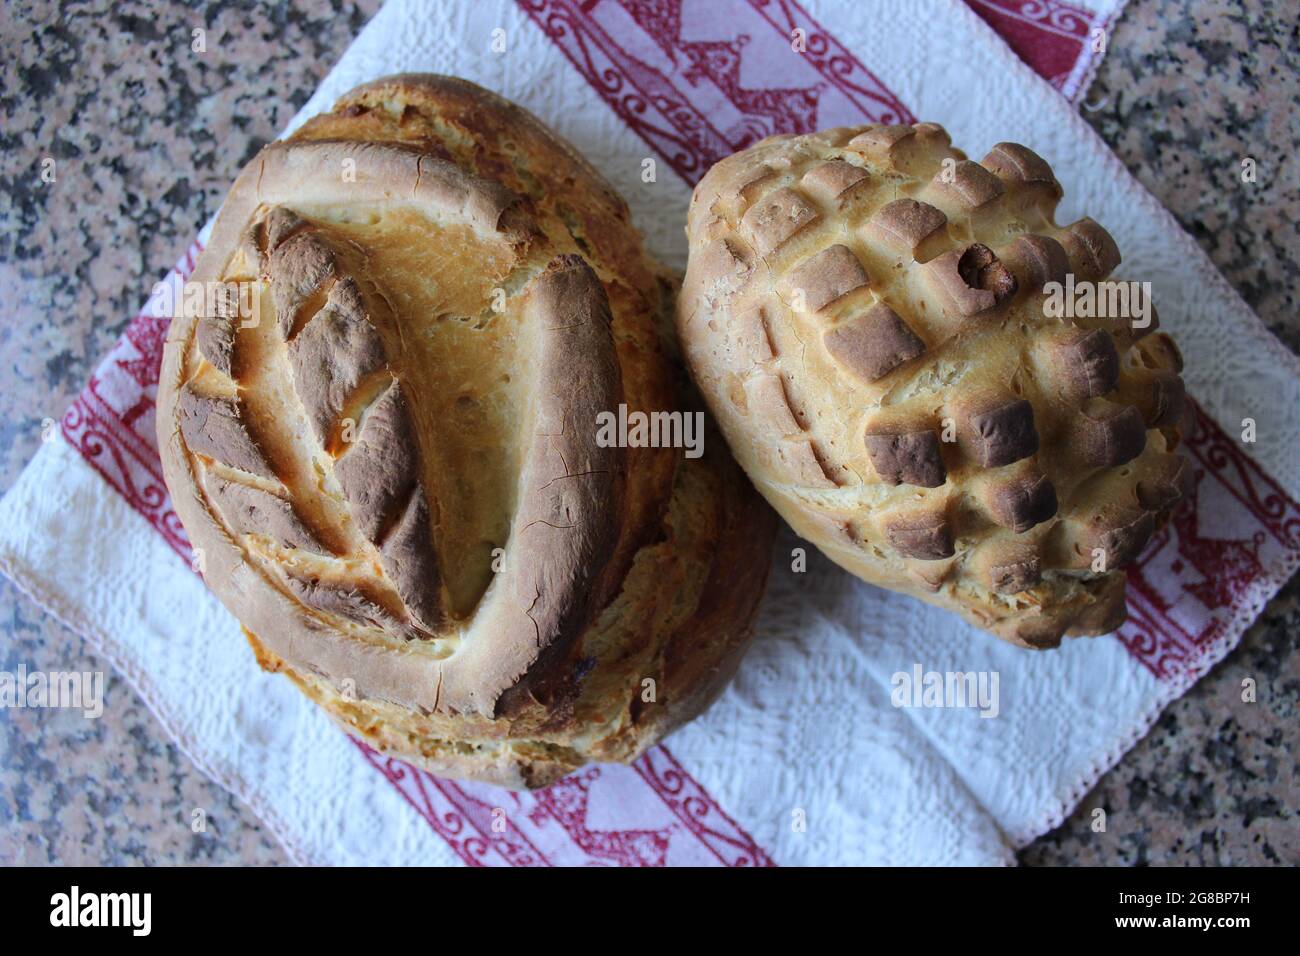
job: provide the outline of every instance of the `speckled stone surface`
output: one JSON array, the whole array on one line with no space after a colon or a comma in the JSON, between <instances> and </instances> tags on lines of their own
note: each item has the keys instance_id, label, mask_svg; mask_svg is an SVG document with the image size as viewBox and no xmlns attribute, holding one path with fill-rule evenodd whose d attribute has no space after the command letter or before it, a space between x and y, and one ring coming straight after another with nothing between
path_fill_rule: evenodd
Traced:
<instances>
[{"instance_id":1,"label":"speckled stone surface","mask_svg":"<svg viewBox=\"0 0 1300 956\"><path fill-rule=\"evenodd\" d=\"M0 294L9 312L0 329L0 491L9 487L38 445L42 419L58 417L148 292L212 213L241 165L295 112L380 2L213 3L5 2L0 14ZM1294 314L1300 263L1300 188L1294 162L1300 57L1294 25L1269 1L1129 0L1084 113L1141 180L1172 209L1274 331L1293 349L1300 348L1300 319ZM245 807L198 772L129 688L84 643L0 579L0 669L104 670L106 711L98 721L60 710L0 710L0 864L284 863L285 854ZM1106 775L1069 820L1020 854L1024 863L1299 863L1296 726L1300 705L1300 584L1293 579L1229 658L1166 713L1148 737ZM1243 189L1236 174L1247 155L1259 163L1259 183ZM1258 703L1239 701L1244 675L1258 682ZM1090 830L1096 807L1107 811L1106 833ZM55 159L56 182L40 179L45 158ZM193 51L194 30L202 28L207 50ZM195 810L203 810L206 831L191 830Z\"/></svg>"}]
</instances>

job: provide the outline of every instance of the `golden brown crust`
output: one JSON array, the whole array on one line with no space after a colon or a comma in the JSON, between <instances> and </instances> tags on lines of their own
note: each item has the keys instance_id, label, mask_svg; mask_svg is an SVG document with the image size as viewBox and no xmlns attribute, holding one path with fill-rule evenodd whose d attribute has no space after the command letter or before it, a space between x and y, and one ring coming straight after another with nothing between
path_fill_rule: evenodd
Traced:
<instances>
[{"instance_id":1,"label":"golden brown crust","mask_svg":"<svg viewBox=\"0 0 1300 956\"><path fill-rule=\"evenodd\" d=\"M285 673L354 734L438 772L518 786L540 786L589 759L629 760L711 697L746 642L767 567L773 521L718 440L700 460L682 460L680 449L605 447L596 440L598 412L670 410L678 403L654 319L669 308L662 271L644 254L623 202L575 152L520 109L468 83L441 77L402 76L359 87L287 142L268 146L236 180L191 283L254 283L263 321L246 322L230 307L172 322L160 388L159 431L167 482L213 589L245 626L260 663ZM642 682L672 671L654 704L642 701ZM663 578L692 583L664 606ZM679 635L707 626L712 633L694 651ZM736 580L708 576L723 552ZM681 530L688 519L713 532Z\"/></svg>"},{"instance_id":2,"label":"golden brown crust","mask_svg":"<svg viewBox=\"0 0 1300 956\"><path fill-rule=\"evenodd\" d=\"M1166 335L1116 317L1054 317L1044 312L1046 282L1105 280L1119 263L1119 248L1102 227L1088 218L1061 228L1051 218L1062 192L1048 163L1021 145L1000 143L979 164L967 159L936 124L832 130L806 136L773 137L717 164L695 189L689 220L690 263L679 302L678 328L689 367L744 469L793 528L858 576L959 612L977 625L1024 646L1054 646L1066 633L1097 633L1122 621L1124 571L1178 499L1181 486L1176 454L1184 402L1178 352ZM763 316L764 350L738 349L757 315Z\"/></svg>"}]
</instances>

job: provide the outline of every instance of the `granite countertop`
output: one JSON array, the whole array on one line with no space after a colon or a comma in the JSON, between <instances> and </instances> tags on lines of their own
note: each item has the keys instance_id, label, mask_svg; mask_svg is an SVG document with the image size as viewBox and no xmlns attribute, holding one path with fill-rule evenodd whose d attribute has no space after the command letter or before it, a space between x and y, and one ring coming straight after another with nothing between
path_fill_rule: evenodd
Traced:
<instances>
[{"instance_id":1,"label":"granite countertop","mask_svg":"<svg viewBox=\"0 0 1300 956\"><path fill-rule=\"evenodd\" d=\"M10 486L38 446L43 420L58 418L149 291L216 208L237 171L301 106L380 1L298 0L290 4L216 3L7 0L0 10L0 176L0 295L11 315L0 332L0 492ZM1293 159L1299 145L1300 55L1293 23L1268 0L1128 0L1083 113L1142 182L1169 207L1271 329L1293 350L1299 350L1300 186ZM284 863L285 853L245 806L200 774L106 660L0 578L0 669L95 670L106 672L105 712L94 722L67 710L0 710L0 864ZM1300 827L1296 826L1300 701L1300 578L1294 578L1270 604L1233 653L1164 713L1149 735L1097 784L1070 819L1020 853L1026 864L1300 864ZM1278 160L1252 189L1221 187L1246 154ZM1246 675L1259 684L1257 706L1234 706ZM207 813L207 832L195 835L188 824L196 807ZM1091 832L1091 810L1107 809L1107 833ZM40 179L45 158L56 160L57 184ZM195 28L206 30L206 51L190 48Z\"/></svg>"}]
</instances>

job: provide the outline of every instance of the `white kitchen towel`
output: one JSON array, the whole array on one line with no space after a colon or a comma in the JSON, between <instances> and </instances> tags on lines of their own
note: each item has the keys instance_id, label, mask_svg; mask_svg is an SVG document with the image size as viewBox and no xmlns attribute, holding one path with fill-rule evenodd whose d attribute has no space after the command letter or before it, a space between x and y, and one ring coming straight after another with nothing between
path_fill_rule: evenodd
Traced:
<instances>
[{"instance_id":1,"label":"white kitchen towel","mask_svg":"<svg viewBox=\"0 0 1300 956\"><path fill-rule=\"evenodd\" d=\"M188 567L188 543L165 494L153 438L153 400L166 322L146 307L0 505L0 570L99 648L121 670L202 769L248 802L298 861L312 863L683 864L997 863L1062 819L1098 777L1147 730L1161 709L1224 655L1300 561L1299 363L1271 337L1204 255L1047 82L1034 74L970 8L953 0L795 3L791 0L486 0L458 4L393 0L373 19L294 121L323 110L352 85L390 72L429 71L462 75L527 106L585 152L624 194L655 255L677 268L685 264L683 226L691 185L716 158L772 132L920 117L940 121L973 156L1000 140L1027 142L1050 161L1067 190L1063 216L1090 214L1114 233L1125 255L1124 273L1153 281L1163 323L1183 346L1195 414L1187 443L1196 489L1131 571L1129 622L1114 636L1069 642L1056 653L1028 654L978 633L950 614L856 581L813 553L806 572L792 571L790 534L779 539L755 642L734 683L710 711L631 767L592 766L535 795L437 779L351 743L283 679L259 672L233 621ZM998 691L981 707L894 706L895 675L967 673ZM1006 7L1059 28L1079 6L971 0L972 7ZM654 182L642 181L645 158L660 165ZM189 272L197 243L168 281ZM1080 57L1089 31L1074 31Z\"/></svg>"},{"instance_id":2,"label":"white kitchen towel","mask_svg":"<svg viewBox=\"0 0 1300 956\"><path fill-rule=\"evenodd\" d=\"M1086 0L1081 4L1070 4L1054 0L966 0L967 5L993 28L1024 62L1072 102L1078 103L1084 99L1107 47L1111 31L1123 8L1125 0Z\"/></svg>"}]
</instances>

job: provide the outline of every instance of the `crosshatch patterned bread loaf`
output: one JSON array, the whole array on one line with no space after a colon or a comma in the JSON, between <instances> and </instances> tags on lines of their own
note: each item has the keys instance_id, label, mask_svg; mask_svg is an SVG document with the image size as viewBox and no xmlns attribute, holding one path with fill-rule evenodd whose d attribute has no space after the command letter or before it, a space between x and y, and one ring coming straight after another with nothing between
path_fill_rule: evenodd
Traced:
<instances>
[{"instance_id":1,"label":"crosshatch patterned bread loaf","mask_svg":"<svg viewBox=\"0 0 1300 956\"><path fill-rule=\"evenodd\" d=\"M529 114L472 84L444 77L398 76L357 88L291 138L263 149L233 186L190 283L231 291L203 316L177 317L168 336L159 400L159 434L167 481L207 582L242 624L262 666L286 674L346 728L372 745L441 773L520 787L542 786L589 760L629 761L677 724L700 712L728 679L748 641L768 566L775 519L717 439L700 459L686 459L679 448L606 448L597 442L597 413L681 409L690 401L687 382L676 383L664 344L671 341L672 285L643 250L624 203L591 167ZM235 308L245 287L257 312Z\"/></svg>"},{"instance_id":2,"label":"crosshatch patterned bread loaf","mask_svg":"<svg viewBox=\"0 0 1300 956\"><path fill-rule=\"evenodd\" d=\"M1058 227L1052 218L1063 192L1047 162L1023 146L1002 142L977 164L953 147L943 128L924 122L914 126L873 126L770 138L717 164L696 187L689 216L690 261L678 308L678 330L690 368L741 464L761 491L798 533L859 577L959 612L975 624L1024 647L1052 647L1066 634L1105 634L1124 621L1125 565L1135 557L1183 493L1185 466L1175 451L1184 407L1179 351L1155 323L1118 317L1048 318L1046 285L1074 281L1079 288L1106 278L1121 260L1115 241L1091 218Z\"/></svg>"}]
</instances>

